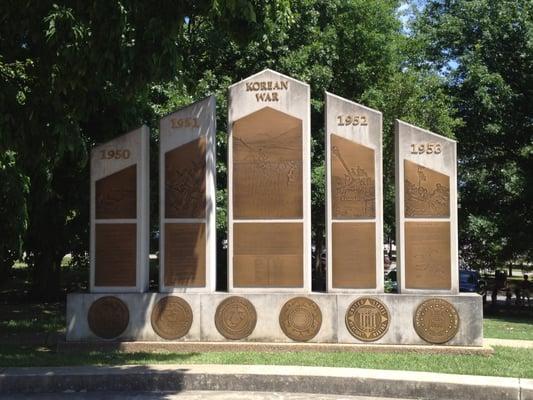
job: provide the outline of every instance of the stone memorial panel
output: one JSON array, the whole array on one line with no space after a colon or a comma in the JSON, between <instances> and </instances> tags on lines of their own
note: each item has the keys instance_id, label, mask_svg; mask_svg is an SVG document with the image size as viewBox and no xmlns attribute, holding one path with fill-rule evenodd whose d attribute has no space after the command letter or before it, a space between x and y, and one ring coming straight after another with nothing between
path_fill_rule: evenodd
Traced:
<instances>
[{"instance_id":1,"label":"stone memorial panel","mask_svg":"<svg viewBox=\"0 0 533 400\"><path fill-rule=\"evenodd\" d=\"M211 96L174 112L162 118L160 122L160 182L164 183L160 186L160 224L161 228L160 243L160 286L162 292L214 292L216 267L215 200L216 110L215 97Z\"/></svg>"},{"instance_id":2,"label":"stone memorial panel","mask_svg":"<svg viewBox=\"0 0 533 400\"><path fill-rule=\"evenodd\" d=\"M405 284L406 288L417 289L426 289L451 290L450 249L450 222L405 222Z\"/></svg>"},{"instance_id":3,"label":"stone memorial panel","mask_svg":"<svg viewBox=\"0 0 533 400\"><path fill-rule=\"evenodd\" d=\"M383 292L382 224L382 116L379 112L326 92L326 111L325 132L326 136L327 194L326 224L327 240L327 255L328 291L333 292L362 291Z\"/></svg>"},{"instance_id":4,"label":"stone memorial panel","mask_svg":"<svg viewBox=\"0 0 533 400\"><path fill-rule=\"evenodd\" d=\"M310 134L309 130L310 96L308 85L273 71L265 70L229 87L228 131L228 201L229 233L228 244L229 290L242 292L275 291L309 291L311 283L310 214Z\"/></svg>"},{"instance_id":5,"label":"stone memorial panel","mask_svg":"<svg viewBox=\"0 0 533 400\"><path fill-rule=\"evenodd\" d=\"M303 223L239 223L234 226L233 238L235 242L234 247L233 282L235 287L265 288L277 287L297 288L303 286L303 271L301 267L303 255Z\"/></svg>"},{"instance_id":6,"label":"stone memorial panel","mask_svg":"<svg viewBox=\"0 0 533 400\"><path fill-rule=\"evenodd\" d=\"M458 276L457 236L456 147L455 141L397 120L395 136L396 158L396 228L397 270L400 291L406 293L457 293L459 288Z\"/></svg>"},{"instance_id":7,"label":"stone memorial panel","mask_svg":"<svg viewBox=\"0 0 533 400\"><path fill-rule=\"evenodd\" d=\"M335 272L332 277L332 286L336 288L346 288L361 289L373 287L376 281L376 268L375 223L365 223L340 222L332 224L332 262L335 267Z\"/></svg>"},{"instance_id":8,"label":"stone memorial panel","mask_svg":"<svg viewBox=\"0 0 533 400\"><path fill-rule=\"evenodd\" d=\"M96 147L91 151L91 222L90 251L90 291L95 292L144 292L148 286L148 252L149 248L148 237L149 211L149 130L144 126Z\"/></svg>"}]
</instances>

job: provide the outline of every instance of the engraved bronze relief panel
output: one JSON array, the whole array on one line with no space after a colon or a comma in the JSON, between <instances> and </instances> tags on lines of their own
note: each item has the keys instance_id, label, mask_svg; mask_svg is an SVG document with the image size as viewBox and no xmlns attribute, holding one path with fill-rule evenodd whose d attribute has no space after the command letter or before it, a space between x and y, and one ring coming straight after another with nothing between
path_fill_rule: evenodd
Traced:
<instances>
[{"instance_id":1,"label":"engraved bronze relief panel","mask_svg":"<svg viewBox=\"0 0 533 400\"><path fill-rule=\"evenodd\" d=\"M332 217L337 219L344 218L375 218L375 169L374 150L334 134L331 134L331 183Z\"/></svg>"},{"instance_id":2,"label":"engraved bronze relief panel","mask_svg":"<svg viewBox=\"0 0 533 400\"><path fill-rule=\"evenodd\" d=\"M434 344L442 344L447 342L453 338L458 332L460 319L457 311L453 305L446 300L434 298L426 300L417 307L413 320L415 330L420 337L427 342Z\"/></svg>"},{"instance_id":3,"label":"engraved bronze relief panel","mask_svg":"<svg viewBox=\"0 0 533 400\"><path fill-rule=\"evenodd\" d=\"M97 223L95 226L95 286L104 286L127 287L136 286L136 263L137 255L136 253L137 245L136 223L108 224Z\"/></svg>"},{"instance_id":4,"label":"engraved bronze relief panel","mask_svg":"<svg viewBox=\"0 0 533 400\"><path fill-rule=\"evenodd\" d=\"M166 296L159 301L154 307L151 314L151 321L152 327L157 334L161 337L168 340L176 340L186 335L190 330L193 320L193 314L190 305L182 298L175 296Z\"/></svg>"},{"instance_id":5,"label":"engraved bronze relief panel","mask_svg":"<svg viewBox=\"0 0 533 400\"><path fill-rule=\"evenodd\" d=\"M233 129L233 209L234 219L249 218L303 218L302 149L302 120L268 107L264 108L234 122Z\"/></svg>"},{"instance_id":6,"label":"engraved bronze relief panel","mask_svg":"<svg viewBox=\"0 0 533 400\"><path fill-rule=\"evenodd\" d=\"M235 223L233 235L234 243L233 270L233 287L303 287L303 223Z\"/></svg>"},{"instance_id":7,"label":"engraved bronze relief panel","mask_svg":"<svg viewBox=\"0 0 533 400\"><path fill-rule=\"evenodd\" d=\"M165 218L204 218L206 205L206 138L203 136L198 139L192 141L166 153L165 156Z\"/></svg>"},{"instance_id":8,"label":"engraved bronze relief panel","mask_svg":"<svg viewBox=\"0 0 533 400\"><path fill-rule=\"evenodd\" d=\"M132 219L136 218L136 208L137 202L136 198L137 180L136 164L96 181L95 184L95 219Z\"/></svg>"},{"instance_id":9,"label":"engraved bronze relief panel","mask_svg":"<svg viewBox=\"0 0 533 400\"><path fill-rule=\"evenodd\" d=\"M361 297L354 301L349 307L346 313L345 318L346 327L352 336L359 340L368 342L375 341L384 336L388 329L390 324L390 313L386 305L378 299L371 297Z\"/></svg>"},{"instance_id":10,"label":"engraved bronze relief panel","mask_svg":"<svg viewBox=\"0 0 533 400\"><path fill-rule=\"evenodd\" d=\"M206 280L206 232L204 223L165 223L165 257L164 282L166 286L204 287Z\"/></svg>"},{"instance_id":11,"label":"engraved bronze relief panel","mask_svg":"<svg viewBox=\"0 0 533 400\"><path fill-rule=\"evenodd\" d=\"M279 323L282 330L286 336L295 341L306 341L310 340L316 336L321 328L322 320L322 314L319 306L313 300L303 297L296 297L286 302L281 309L279 317Z\"/></svg>"},{"instance_id":12,"label":"engraved bronze relief panel","mask_svg":"<svg viewBox=\"0 0 533 400\"><path fill-rule=\"evenodd\" d=\"M104 339L112 339L122 334L128 326L129 320L129 311L127 305L121 300L114 296L105 296L99 298L91 304L88 312L87 319L90 330L97 336Z\"/></svg>"},{"instance_id":13,"label":"engraved bronze relief panel","mask_svg":"<svg viewBox=\"0 0 533 400\"><path fill-rule=\"evenodd\" d=\"M450 217L450 180L449 176L404 159L404 191L405 213L405 218L427 217L425 218L438 217Z\"/></svg>"},{"instance_id":14,"label":"engraved bronze relief panel","mask_svg":"<svg viewBox=\"0 0 533 400\"><path fill-rule=\"evenodd\" d=\"M342 222L342 223L332 223L332 288L353 288L361 289L365 288L372 289L376 288L376 268L375 223L356 223Z\"/></svg>"},{"instance_id":15,"label":"engraved bronze relief panel","mask_svg":"<svg viewBox=\"0 0 533 400\"><path fill-rule=\"evenodd\" d=\"M451 289L451 259L450 236L450 222L405 222L405 287L409 289Z\"/></svg>"},{"instance_id":16,"label":"engraved bronze relief panel","mask_svg":"<svg viewBox=\"0 0 533 400\"><path fill-rule=\"evenodd\" d=\"M221 335L228 339L235 340L243 339L249 336L255 328L257 320L257 314L255 308L250 301L243 297L237 296L232 296L222 301L217 307L215 315L215 326Z\"/></svg>"}]
</instances>

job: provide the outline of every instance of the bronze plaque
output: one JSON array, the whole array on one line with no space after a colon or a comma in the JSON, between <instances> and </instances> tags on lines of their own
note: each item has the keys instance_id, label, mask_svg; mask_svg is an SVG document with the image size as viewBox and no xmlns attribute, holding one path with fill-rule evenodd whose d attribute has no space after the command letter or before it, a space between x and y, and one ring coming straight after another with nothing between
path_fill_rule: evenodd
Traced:
<instances>
[{"instance_id":1,"label":"bronze plaque","mask_svg":"<svg viewBox=\"0 0 533 400\"><path fill-rule=\"evenodd\" d=\"M117 337L123 333L127 327L129 322L129 311L127 306L123 301L116 297L112 296L104 296L93 302L88 311L88 325L92 332L97 336L104 339L112 339Z\"/></svg>"},{"instance_id":2,"label":"bronze plaque","mask_svg":"<svg viewBox=\"0 0 533 400\"><path fill-rule=\"evenodd\" d=\"M98 180L95 183L95 219L135 219L137 214L136 211L137 202L136 198L137 184L137 177L136 164L113 174Z\"/></svg>"},{"instance_id":3,"label":"bronze plaque","mask_svg":"<svg viewBox=\"0 0 533 400\"><path fill-rule=\"evenodd\" d=\"M250 301L245 298L237 296L232 296L222 301L217 308L215 316L215 324L217 329L221 335L228 339L235 340L243 339L249 336L253 331L256 325L257 319L256 310Z\"/></svg>"},{"instance_id":4,"label":"bronze plaque","mask_svg":"<svg viewBox=\"0 0 533 400\"><path fill-rule=\"evenodd\" d=\"M450 222L405 222L405 286L409 289L451 289L451 258L450 235Z\"/></svg>"},{"instance_id":5,"label":"bronze plaque","mask_svg":"<svg viewBox=\"0 0 533 400\"><path fill-rule=\"evenodd\" d=\"M161 299L153 308L151 316L151 323L154 331L161 337L168 340L175 340L184 336L188 333L191 327L193 319L193 315L191 307L184 299L174 296L168 296Z\"/></svg>"},{"instance_id":6,"label":"bronze plaque","mask_svg":"<svg viewBox=\"0 0 533 400\"><path fill-rule=\"evenodd\" d=\"M233 261L233 281L234 287L303 287L303 223L235 223L233 235L234 250Z\"/></svg>"},{"instance_id":7,"label":"bronze plaque","mask_svg":"<svg viewBox=\"0 0 533 400\"><path fill-rule=\"evenodd\" d=\"M457 311L453 305L447 301L442 299L429 299L420 304L416 310L413 321L416 332L423 340L433 344L442 344L447 342L455 336L459 328L459 316Z\"/></svg>"},{"instance_id":8,"label":"bronze plaque","mask_svg":"<svg viewBox=\"0 0 533 400\"><path fill-rule=\"evenodd\" d=\"M205 218L206 200L206 138L203 136L166 153L165 154L165 218Z\"/></svg>"},{"instance_id":9,"label":"bronze plaque","mask_svg":"<svg viewBox=\"0 0 533 400\"><path fill-rule=\"evenodd\" d=\"M136 286L137 239L136 224L132 223L111 224L95 223L95 286L104 286L127 287Z\"/></svg>"},{"instance_id":10,"label":"bronze plaque","mask_svg":"<svg viewBox=\"0 0 533 400\"><path fill-rule=\"evenodd\" d=\"M165 255L164 260L165 264L164 275L165 286L204 287L206 282L206 232L204 223L165 223Z\"/></svg>"},{"instance_id":11,"label":"bronze plaque","mask_svg":"<svg viewBox=\"0 0 533 400\"><path fill-rule=\"evenodd\" d=\"M374 150L332 133L330 137L331 143L331 182L332 214L333 218L375 218L375 169Z\"/></svg>"},{"instance_id":12,"label":"bronze plaque","mask_svg":"<svg viewBox=\"0 0 533 400\"><path fill-rule=\"evenodd\" d=\"M286 336L295 341L308 341L315 337L321 328L322 318L322 314L318 305L313 301L304 297L296 297L286 302L282 308L279 317L280 326Z\"/></svg>"},{"instance_id":13,"label":"bronze plaque","mask_svg":"<svg viewBox=\"0 0 533 400\"><path fill-rule=\"evenodd\" d=\"M233 131L233 209L234 219L249 218L303 218L302 148L302 120L268 107L266 107L234 122Z\"/></svg>"},{"instance_id":14,"label":"bronze plaque","mask_svg":"<svg viewBox=\"0 0 533 400\"><path fill-rule=\"evenodd\" d=\"M384 303L377 299L370 297L361 297L354 301L349 307L346 313L345 320L346 326L351 335L357 339L368 342L375 341L384 336L388 329L390 324L390 314L388 309Z\"/></svg>"},{"instance_id":15,"label":"bronze plaque","mask_svg":"<svg viewBox=\"0 0 533 400\"><path fill-rule=\"evenodd\" d=\"M361 288L376 289L376 246L375 223L356 223L343 222L332 224L332 288Z\"/></svg>"},{"instance_id":16,"label":"bronze plaque","mask_svg":"<svg viewBox=\"0 0 533 400\"><path fill-rule=\"evenodd\" d=\"M427 217L425 218L438 217L450 217L450 180L449 176L438 172L407 160L404 160L404 191L405 213L405 218Z\"/></svg>"}]
</instances>

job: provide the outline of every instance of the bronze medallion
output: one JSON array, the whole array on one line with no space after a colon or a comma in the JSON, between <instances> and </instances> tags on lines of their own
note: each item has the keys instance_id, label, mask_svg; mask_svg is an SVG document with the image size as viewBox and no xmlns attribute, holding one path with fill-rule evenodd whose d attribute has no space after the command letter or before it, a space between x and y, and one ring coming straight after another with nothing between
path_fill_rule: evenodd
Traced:
<instances>
[{"instance_id":1,"label":"bronze medallion","mask_svg":"<svg viewBox=\"0 0 533 400\"><path fill-rule=\"evenodd\" d=\"M322 314L318 305L313 301L304 297L296 297L286 302L282 308L280 313L279 320L280 326L286 336L295 341L307 341L316 336L320 329L322 321Z\"/></svg>"},{"instance_id":2,"label":"bronze medallion","mask_svg":"<svg viewBox=\"0 0 533 400\"><path fill-rule=\"evenodd\" d=\"M153 308L151 315L151 323L154 330L160 337L169 340L174 340L185 336L189 331L191 327L193 319L193 314L190 306L184 299L174 296L168 296L161 299Z\"/></svg>"},{"instance_id":3,"label":"bronze medallion","mask_svg":"<svg viewBox=\"0 0 533 400\"><path fill-rule=\"evenodd\" d=\"M257 314L255 309L251 302L245 298L237 296L232 296L224 300L218 305L215 316L215 324L219 333L228 339L235 340L243 339L249 336L253 331L256 325L257 319Z\"/></svg>"},{"instance_id":4,"label":"bronze medallion","mask_svg":"<svg viewBox=\"0 0 533 400\"><path fill-rule=\"evenodd\" d=\"M346 313L345 320L346 326L351 335L360 340L369 342L377 340L384 336L388 329L390 324L390 314L388 309L384 303L377 299L370 297L361 297L354 301L349 307Z\"/></svg>"},{"instance_id":5,"label":"bronze medallion","mask_svg":"<svg viewBox=\"0 0 533 400\"><path fill-rule=\"evenodd\" d=\"M93 302L88 311L88 321L89 327L94 334L99 337L105 339L111 339L115 338L123 333L127 327L129 322L129 313L127 305L123 301L116 297L112 296L104 296Z\"/></svg>"},{"instance_id":6,"label":"bronze medallion","mask_svg":"<svg viewBox=\"0 0 533 400\"><path fill-rule=\"evenodd\" d=\"M452 339L458 331L460 318L457 311L453 305L447 301L442 299L430 299L421 303L417 308L414 317L414 327L418 335L424 340L433 344L442 344Z\"/></svg>"}]
</instances>

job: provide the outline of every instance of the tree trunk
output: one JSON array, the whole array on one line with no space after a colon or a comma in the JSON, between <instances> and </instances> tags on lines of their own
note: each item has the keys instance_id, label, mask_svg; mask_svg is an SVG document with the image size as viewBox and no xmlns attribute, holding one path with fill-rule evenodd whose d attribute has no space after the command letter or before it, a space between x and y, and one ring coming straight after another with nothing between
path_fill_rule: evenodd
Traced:
<instances>
[{"instance_id":1,"label":"tree trunk","mask_svg":"<svg viewBox=\"0 0 533 400\"><path fill-rule=\"evenodd\" d=\"M52 251L46 251L34 257L31 267L32 275L32 283L31 296L34 300L49 301L58 301L61 297L61 263L62 257L55 256Z\"/></svg>"},{"instance_id":2,"label":"tree trunk","mask_svg":"<svg viewBox=\"0 0 533 400\"><path fill-rule=\"evenodd\" d=\"M513 271L513 267L512 263L509 263L508 268L508 277L512 277Z\"/></svg>"}]
</instances>

